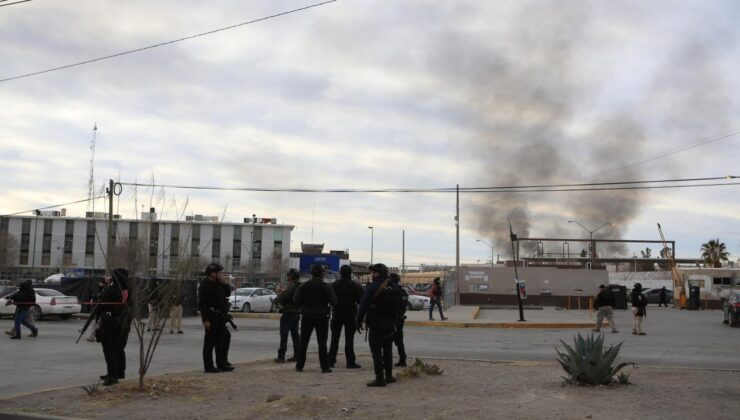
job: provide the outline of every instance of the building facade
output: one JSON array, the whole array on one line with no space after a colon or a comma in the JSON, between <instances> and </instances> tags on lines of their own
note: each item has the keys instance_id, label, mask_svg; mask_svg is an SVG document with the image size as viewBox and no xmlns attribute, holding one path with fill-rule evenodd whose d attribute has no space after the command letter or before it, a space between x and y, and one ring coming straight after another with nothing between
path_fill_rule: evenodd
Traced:
<instances>
[{"instance_id":1,"label":"building facade","mask_svg":"<svg viewBox=\"0 0 740 420\"><path fill-rule=\"evenodd\" d=\"M206 263L215 262L222 264L227 272L262 277L267 274L280 273L289 263L292 225L277 224L275 219L244 218L244 223L218 222L217 218L195 216L183 221L158 220L153 209L139 220L114 218L112 222L113 266L133 267L136 275L159 276L165 277L182 270L199 271ZM104 270L107 264L108 220L104 215L88 213L88 217L68 217L60 213L39 213L32 216L0 216L0 277L7 278L17 277L38 278L49 273L83 272L87 274Z\"/></svg>"}]
</instances>

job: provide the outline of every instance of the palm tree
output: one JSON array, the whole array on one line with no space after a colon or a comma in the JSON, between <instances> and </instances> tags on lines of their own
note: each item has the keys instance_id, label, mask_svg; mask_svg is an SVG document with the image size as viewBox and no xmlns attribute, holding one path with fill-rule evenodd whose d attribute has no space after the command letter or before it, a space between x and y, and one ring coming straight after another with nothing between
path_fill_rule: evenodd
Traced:
<instances>
[{"instance_id":1,"label":"palm tree","mask_svg":"<svg viewBox=\"0 0 740 420\"><path fill-rule=\"evenodd\" d=\"M701 256L704 261L706 266L717 268L722 267L722 261L728 261L729 254L726 250L725 244L720 242L718 238L715 240L711 240L707 243L703 244L701 248L702 253Z\"/></svg>"}]
</instances>

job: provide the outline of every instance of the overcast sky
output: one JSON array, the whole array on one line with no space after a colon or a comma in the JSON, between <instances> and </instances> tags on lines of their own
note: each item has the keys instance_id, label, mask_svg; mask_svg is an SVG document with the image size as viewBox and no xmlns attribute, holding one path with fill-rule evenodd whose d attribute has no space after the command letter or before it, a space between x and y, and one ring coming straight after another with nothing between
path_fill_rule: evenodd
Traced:
<instances>
[{"instance_id":1,"label":"overcast sky","mask_svg":"<svg viewBox=\"0 0 740 420\"><path fill-rule=\"evenodd\" d=\"M341 0L316 8L100 62L0 83L0 215L87 198L93 124L98 126L94 169L97 190L111 177L126 182L229 187L309 188L420 188L525 185L739 175L740 115L740 33L740 4L736 1L509 1ZM254 214L294 225L291 248L298 251L301 241L323 243L330 249L349 249L353 260L369 261L371 233L367 226L374 226L374 260L400 265L402 230L406 231L406 264L455 263L455 194L364 194L215 192L125 187L117 203L117 212L128 218L150 204L167 220L186 214L223 215L232 222ZM676 239L679 257L698 257L701 243L718 236L735 258L740 257L740 185L700 189L510 194L506 195L466 194L461 196L461 261L489 261L490 249L476 238L496 244L495 254L507 255L505 220L510 216L519 235L584 238L589 234L567 220L577 220L590 229L611 221L596 237L659 240L656 222L661 222L668 239ZM306 0L165 1L37 0L0 8L0 80L185 37L309 5ZM68 214L83 216L87 204L67 206ZM642 247L635 245L613 251L630 257ZM571 244L572 253L586 246ZM547 251L560 252L560 243Z\"/></svg>"}]
</instances>

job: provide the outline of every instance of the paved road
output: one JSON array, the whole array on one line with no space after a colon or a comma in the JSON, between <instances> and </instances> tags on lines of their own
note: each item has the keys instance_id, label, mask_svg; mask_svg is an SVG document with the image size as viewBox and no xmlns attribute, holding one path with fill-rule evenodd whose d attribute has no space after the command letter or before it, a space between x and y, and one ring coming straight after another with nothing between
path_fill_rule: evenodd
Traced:
<instances>
[{"instance_id":1,"label":"paved road","mask_svg":"<svg viewBox=\"0 0 740 420\"><path fill-rule=\"evenodd\" d=\"M740 328L731 329L722 323L719 311L691 312L651 307L645 326L648 336L630 335L631 313L617 311L617 324L621 331L617 334L605 333L607 343L624 342L620 359L644 365L695 368L721 368L740 369L739 343ZM50 388L93 383L105 369L100 344L83 341L74 343L81 320L39 322L40 336L16 341L1 337L3 362L0 366L0 398ZM569 343L578 331L587 334L588 330L480 329L475 328L407 327L406 332L407 351L411 356L491 360L555 360L555 348L561 338ZM152 365L151 374L201 369L202 331L197 318L185 318L184 335L163 335ZM278 321L255 319L239 319L240 331L233 335L230 359L235 363L274 358L276 353ZM127 349L129 376L133 376L137 366L138 350L136 337L131 335ZM355 340L357 352L369 352L363 336ZM307 369L318 369L317 355L309 355ZM4 319L0 321L0 329L9 329L12 321ZM317 351L314 341L309 350ZM343 365L340 357L339 368Z\"/></svg>"}]
</instances>

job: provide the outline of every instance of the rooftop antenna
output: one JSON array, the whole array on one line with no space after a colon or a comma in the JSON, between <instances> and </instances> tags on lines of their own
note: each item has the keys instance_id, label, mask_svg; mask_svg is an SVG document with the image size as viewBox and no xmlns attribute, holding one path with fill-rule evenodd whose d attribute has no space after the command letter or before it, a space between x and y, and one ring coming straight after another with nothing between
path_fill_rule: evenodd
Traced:
<instances>
[{"instance_id":1,"label":"rooftop antenna","mask_svg":"<svg viewBox=\"0 0 740 420\"><path fill-rule=\"evenodd\" d=\"M228 204L226 204L223 211L220 223L223 223L225 218L225 216L228 206Z\"/></svg>"},{"instance_id":2,"label":"rooftop antenna","mask_svg":"<svg viewBox=\"0 0 740 420\"><path fill-rule=\"evenodd\" d=\"M94 197L95 193L94 178L94 163L95 147L97 128L96 121L93 128L93 134L90 146L91 153L90 164L89 180L88 185L88 203L87 201L88 211L94 212Z\"/></svg>"},{"instance_id":3,"label":"rooftop antenna","mask_svg":"<svg viewBox=\"0 0 740 420\"><path fill-rule=\"evenodd\" d=\"M315 210L315 201L312 206L312 216L311 235L311 242L313 245L314 241L314 228Z\"/></svg>"}]
</instances>

